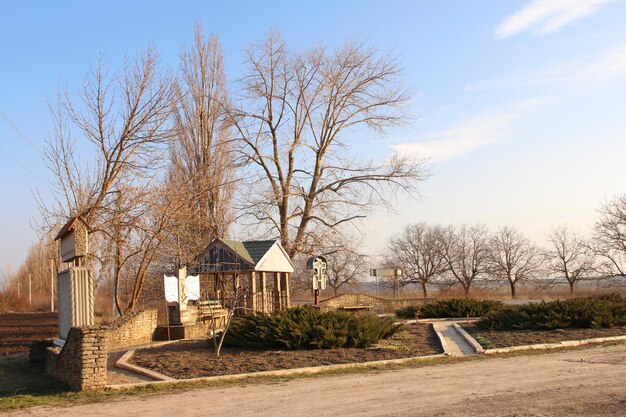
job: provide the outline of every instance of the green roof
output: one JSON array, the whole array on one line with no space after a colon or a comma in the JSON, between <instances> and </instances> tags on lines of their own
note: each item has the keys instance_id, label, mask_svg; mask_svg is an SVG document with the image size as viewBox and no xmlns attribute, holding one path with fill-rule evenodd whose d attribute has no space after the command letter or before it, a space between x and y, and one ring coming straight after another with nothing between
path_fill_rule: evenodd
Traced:
<instances>
[{"instance_id":1,"label":"green roof","mask_svg":"<svg viewBox=\"0 0 626 417\"><path fill-rule=\"evenodd\" d=\"M276 242L276 240L260 240L256 241L246 241L242 242L243 245L247 251L247 252L253 261L254 265L256 265L270 249Z\"/></svg>"},{"instance_id":2,"label":"green roof","mask_svg":"<svg viewBox=\"0 0 626 417\"><path fill-rule=\"evenodd\" d=\"M232 250L243 260L253 265L257 264L254 259L250 254L246 248L243 242L231 240L223 239L218 239L226 245Z\"/></svg>"}]
</instances>

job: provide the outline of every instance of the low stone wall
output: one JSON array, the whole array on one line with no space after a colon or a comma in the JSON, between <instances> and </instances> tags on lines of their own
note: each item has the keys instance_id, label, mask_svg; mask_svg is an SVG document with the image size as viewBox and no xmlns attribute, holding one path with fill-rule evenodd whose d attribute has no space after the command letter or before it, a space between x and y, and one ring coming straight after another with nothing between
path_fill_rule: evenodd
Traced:
<instances>
[{"instance_id":1,"label":"low stone wall","mask_svg":"<svg viewBox=\"0 0 626 417\"><path fill-rule=\"evenodd\" d=\"M320 301L320 307L324 310L336 309L346 307L371 306L372 310L378 313L392 313L401 308L412 305L419 305L431 300L429 299L387 299L359 293L355 293L351 294L344 294Z\"/></svg>"},{"instance_id":2,"label":"low stone wall","mask_svg":"<svg viewBox=\"0 0 626 417\"><path fill-rule=\"evenodd\" d=\"M58 380L67 383L73 390L89 390L102 388L106 385L107 343L106 326L86 326L84 327L74 327L70 329L64 347L48 347L46 354L46 370L47 374Z\"/></svg>"},{"instance_id":3,"label":"low stone wall","mask_svg":"<svg viewBox=\"0 0 626 417\"><path fill-rule=\"evenodd\" d=\"M157 310L146 310L133 312L121 317L109 326L96 326L74 327L70 329L65 344L62 349L58 347L49 347L46 351L46 370L47 374L58 380L67 383L73 390L86 390L97 389L105 387L107 378L107 357L109 351L148 343L153 341L157 326Z\"/></svg>"},{"instance_id":4,"label":"low stone wall","mask_svg":"<svg viewBox=\"0 0 626 417\"><path fill-rule=\"evenodd\" d=\"M157 326L157 309L152 310L134 311L119 318L108 327L107 332L107 349L110 351L117 349L140 345L149 343L154 340Z\"/></svg>"}]
</instances>

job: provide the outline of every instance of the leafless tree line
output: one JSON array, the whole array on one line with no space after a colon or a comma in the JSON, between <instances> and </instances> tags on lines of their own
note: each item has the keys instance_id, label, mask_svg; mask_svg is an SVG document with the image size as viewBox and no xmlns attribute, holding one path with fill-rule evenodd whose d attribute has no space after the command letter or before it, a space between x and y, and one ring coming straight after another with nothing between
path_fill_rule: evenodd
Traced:
<instances>
[{"instance_id":1,"label":"leafless tree line","mask_svg":"<svg viewBox=\"0 0 626 417\"><path fill-rule=\"evenodd\" d=\"M398 283L401 287L414 283L422 288L423 296L427 297L427 287L431 285L460 285L468 298L473 284L479 279L506 283L510 289L512 298L516 297L518 284L535 280L546 285L555 285L558 281L569 284L570 293L574 295L575 285L584 280L616 278L616 285L623 281L626 262L626 195L605 203L600 209L591 239L585 239L566 225L560 225L552 229L547 236L547 247L541 248L533 243L518 230L509 226L502 227L492 234L482 225L439 226L419 223L406 226L399 234L388 240L385 262L391 266L400 266L404 272Z\"/></svg>"},{"instance_id":2,"label":"leafless tree line","mask_svg":"<svg viewBox=\"0 0 626 417\"><path fill-rule=\"evenodd\" d=\"M106 63L101 55L87 75L77 98L69 93L60 94L51 108L53 124L45 151L45 161L50 173L50 192L37 194L42 217L38 228L42 236L53 233L72 216L81 215L91 227L89 262L99 274L101 287L109 286L118 315L136 308L147 288L158 288L157 280L149 279L190 263L214 237L228 237L237 218L251 236L277 237L292 257L318 252L322 246L328 255L345 260L345 271L362 268L350 239L349 224L365 216L372 207L389 204L391 196L400 191L417 194L417 185L428 177L423 160L394 155L382 161L362 161L351 152L347 131L369 137L408 120L404 109L412 94L401 85L401 69L397 58L364 43L348 42L336 50L318 47L303 51L291 51L279 34L270 33L265 41L246 50L246 69L242 78L233 83L235 94L229 92L219 40L213 35L206 37L198 26L192 46L181 51L179 69L163 69L155 47L126 60L119 69ZM348 283L337 270L336 288Z\"/></svg>"}]
</instances>

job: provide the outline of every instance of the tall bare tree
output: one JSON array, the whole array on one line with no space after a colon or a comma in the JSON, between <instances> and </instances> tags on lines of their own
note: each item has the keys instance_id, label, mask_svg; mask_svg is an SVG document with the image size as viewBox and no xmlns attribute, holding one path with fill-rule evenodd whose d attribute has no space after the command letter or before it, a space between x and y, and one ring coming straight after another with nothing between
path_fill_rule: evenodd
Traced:
<instances>
[{"instance_id":1,"label":"tall bare tree","mask_svg":"<svg viewBox=\"0 0 626 417\"><path fill-rule=\"evenodd\" d=\"M468 225L462 225L458 227L452 227L442 230L439 240L439 250L447 264L449 273L462 287L466 298L470 296L470 290L476 278L481 275L486 274L488 265L489 243L489 237L488 230L482 225L466 226Z\"/></svg>"},{"instance_id":2,"label":"tall bare tree","mask_svg":"<svg viewBox=\"0 0 626 417\"><path fill-rule=\"evenodd\" d=\"M177 243L180 263L185 264L190 263L205 245L214 238L226 236L233 221L232 197L234 192L235 170L231 139L231 130L226 122L224 109L228 106L228 95L221 48L218 39L214 34L205 39L201 26L196 26L193 47L183 50L181 57L181 82L177 87L174 113L176 122L176 138L171 145L171 165L170 180L187 194L188 209L184 211L186 225L181 228L175 237Z\"/></svg>"},{"instance_id":3,"label":"tall bare tree","mask_svg":"<svg viewBox=\"0 0 626 417\"><path fill-rule=\"evenodd\" d=\"M449 270L448 265L440 249L439 240L443 232L440 226L430 226L424 223L419 223L406 226L398 236L390 238L387 245L387 252L388 264L401 267L402 271L401 282L402 286L409 284L417 284L421 286L424 299L428 296L427 287Z\"/></svg>"},{"instance_id":4,"label":"tall bare tree","mask_svg":"<svg viewBox=\"0 0 626 417\"><path fill-rule=\"evenodd\" d=\"M348 130L363 135L368 131L383 133L390 127L403 123L407 117L403 108L412 95L399 84L400 68L396 58L361 43L347 43L335 52L321 47L298 53L290 52L279 34L270 34L263 45L248 50L248 69L241 82L241 96L229 114L236 131L241 155L248 168L244 175L252 192L243 193L244 211L257 223L270 225L269 233L279 235L282 243L289 255L307 251L308 234L314 229L333 228L363 217L369 208L389 202L386 192L401 190L413 193L417 183L428 178L423 163L411 157L394 155L382 162L361 161L349 154Z\"/></svg>"},{"instance_id":5,"label":"tall bare tree","mask_svg":"<svg viewBox=\"0 0 626 417\"><path fill-rule=\"evenodd\" d=\"M56 109L52 109L54 127L45 151L46 163L52 175L53 202L39 202L42 214L50 227L65 221L69 216L82 215L92 228L90 256L99 261L103 272L110 264L115 264L111 279L117 284L124 269L123 261L141 254L143 258L135 272L134 288L126 309L132 311L140 295L146 270L155 257L146 248L146 243L161 239L160 224L149 226L155 217L146 215L155 200L155 191L160 176L166 144L173 135L170 120L173 97L171 75L159 72L157 54L152 48L135 58L127 60L123 69L118 74L106 69L102 57L86 79L78 100L71 100L68 94L59 98ZM85 164L85 159L95 162Z\"/></svg>"},{"instance_id":6,"label":"tall bare tree","mask_svg":"<svg viewBox=\"0 0 626 417\"><path fill-rule=\"evenodd\" d=\"M594 255L588 248L588 244L575 232L565 225L559 225L552 230L548 236L549 247L547 251L550 272L556 274L555 279L565 279L569 285L570 290L570 294L574 295L574 288L576 283L588 277L590 273L594 270Z\"/></svg>"},{"instance_id":7,"label":"tall bare tree","mask_svg":"<svg viewBox=\"0 0 626 417\"><path fill-rule=\"evenodd\" d=\"M508 226L500 228L491 238L489 246L488 257L488 271L491 276L500 281L504 281L508 282L510 289L512 298L515 299L516 295L517 284L522 281L530 279L537 276L540 272L544 258L540 250L534 245L518 230Z\"/></svg>"},{"instance_id":8,"label":"tall bare tree","mask_svg":"<svg viewBox=\"0 0 626 417\"><path fill-rule=\"evenodd\" d=\"M598 272L603 275L617 277L626 277L626 194L603 204L599 211L599 217L594 226L594 235L589 248L597 257L600 261L598 265Z\"/></svg>"}]
</instances>

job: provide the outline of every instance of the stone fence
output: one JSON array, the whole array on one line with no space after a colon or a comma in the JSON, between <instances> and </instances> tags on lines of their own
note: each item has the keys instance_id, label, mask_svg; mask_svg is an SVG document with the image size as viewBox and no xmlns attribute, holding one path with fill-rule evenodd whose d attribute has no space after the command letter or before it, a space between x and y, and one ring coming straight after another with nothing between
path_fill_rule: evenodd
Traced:
<instances>
[{"instance_id":1,"label":"stone fence","mask_svg":"<svg viewBox=\"0 0 626 417\"><path fill-rule=\"evenodd\" d=\"M431 300L422 298L404 299L389 299L377 297L366 294L356 293L350 294L343 294L327 299L320 301L320 307L325 310L354 307L371 307L372 310L378 313L392 313L403 307L422 304Z\"/></svg>"},{"instance_id":2,"label":"stone fence","mask_svg":"<svg viewBox=\"0 0 626 417\"><path fill-rule=\"evenodd\" d=\"M146 310L133 312L121 317L109 326L88 326L71 328L62 349L58 347L48 347L46 353L46 372L57 380L67 383L73 390L89 390L103 388L106 384L107 376L106 372L108 352L112 350L149 343L153 338L157 325L157 310Z\"/></svg>"},{"instance_id":3,"label":"stone fence","mask_svg":"<svg viewBox=\"0 0 626 417\"><path fill-rule=\"evenodd\" d=\"M70 329L63 349L56 347L48 347L46 355L46 373L56 379L66 383L74 390L85 390L103 388L106 384L107 349L106 344L106 327L100 326L87 326L83 327L74 327Z\"/></svg>"},{"instance_id":4,"label":"stone fence","mask_svg":"<svg viewBox=\"0 0 626 417\"><path fill-rule=\"evenodd\" d=\"M154 338L155 333L157 326L157 309L152 310L134 311L119 318L110 325L107 330L107 349L110 351L122 348L150 343Z\"/></svg>"}]
</instances>

